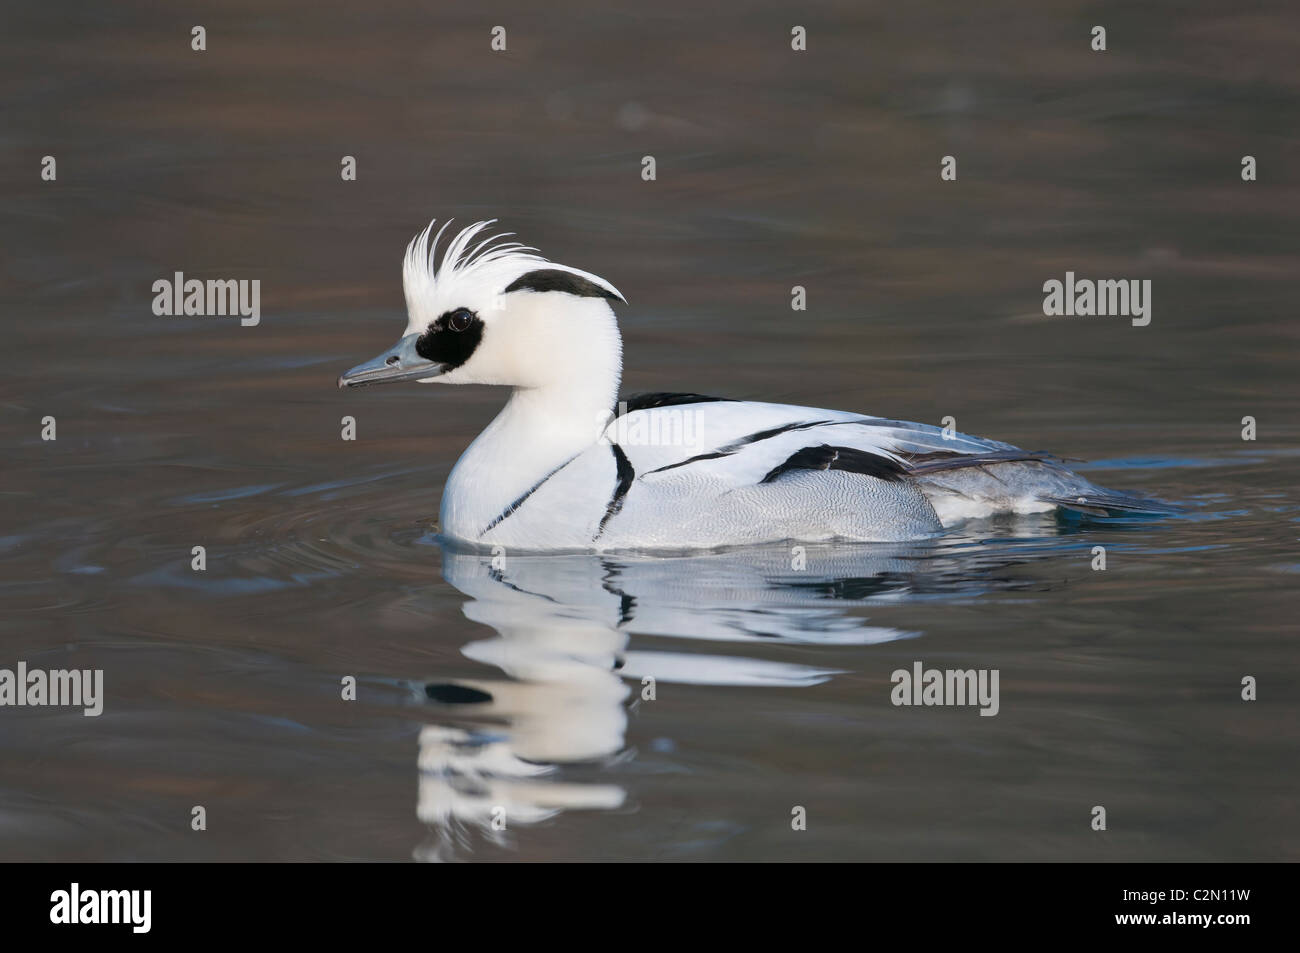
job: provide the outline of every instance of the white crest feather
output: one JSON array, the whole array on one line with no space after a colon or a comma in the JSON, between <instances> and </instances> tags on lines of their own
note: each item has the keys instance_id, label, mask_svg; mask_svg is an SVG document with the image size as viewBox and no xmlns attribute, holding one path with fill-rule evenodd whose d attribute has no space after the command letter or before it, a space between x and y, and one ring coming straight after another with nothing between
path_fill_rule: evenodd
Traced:
<instances>
[{"instance_id":1,"label":"white crest feather","mask_svg":"<svg viewBox=\"0 0 1300 953\"><path fill-rule=\"evenodd\" d=\"M625 300L611 284L598 276L578 269L552 262L537 253L538 249L508 240L515 233L500 233L479 237L498 220L479 221L466 227L453 237L438 261L438 247L452 220L445 221L430 241L436 218L408 243L403 264L403 285L412 331L426 326L445 311L458 307L473 307L475 302L501 294L510 283L528 271L541 267L562 270L589 280Z\"/></svg>"}]
</instances>

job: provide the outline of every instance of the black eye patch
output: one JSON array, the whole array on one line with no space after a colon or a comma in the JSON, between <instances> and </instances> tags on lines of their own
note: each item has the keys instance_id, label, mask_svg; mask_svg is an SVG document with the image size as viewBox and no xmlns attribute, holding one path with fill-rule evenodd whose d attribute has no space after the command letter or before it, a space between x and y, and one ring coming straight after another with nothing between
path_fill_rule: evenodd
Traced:
<instances>
[{"instance_id":1,"label":"black eye patch","mask_svg":"<svg viewBox=\"0 0 1300 953\"><path fill-rule=\"evenodd\" d=\"M505 293L523 290L542 292L558 291L581 297L601 297L612 300L622 300L619 296L583 277L558 269L539 269L527 273L514 281L505 289Z\"/></svg>"},{"instance_id":2,"label":"black eye patch","mask_svg":"<svg viewBox=\"0 0 1300 953\"><path fill-rule=\"evenodd\" d=\"M447 370L462 366L470 357L480 342L483 334L483 322L472 312L462 308L446 312L433 322L417 340L415 350L424 359L443 365Z\"/></svg>"}]
</instances>

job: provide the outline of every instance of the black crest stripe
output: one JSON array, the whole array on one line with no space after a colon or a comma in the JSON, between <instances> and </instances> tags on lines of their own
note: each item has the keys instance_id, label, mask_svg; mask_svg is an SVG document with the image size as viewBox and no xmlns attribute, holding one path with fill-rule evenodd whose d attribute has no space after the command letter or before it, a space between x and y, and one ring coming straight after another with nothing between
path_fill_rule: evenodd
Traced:
<instances>
[{"instance_id":1,"label":"black crest stripe","mask_svg":"<svg viewBox=\"0 0 1300 953\"><path fill-rule=\"evenodd\" d=\"M600 297L612 300L622 300L618 295L584 277L559 269L540 269L526 273L514 281L505 289L505 293L527 290L537 292L561 292L581 297Z\"/></svg>"},{"instance_id":2,"label":"black crest stripe","mask_svg":"<svg viewBox=\"0 0 1300 953\"><path fill-rule=\"evenodd\" d=\"M625 497L629 490L635 477L635 470L619 445L611 444L616 467L616 486L613 494L607 506L606 511L600 522L594 541L602 535L609 520L621 510Z\"/></svg>"}]
</instances>

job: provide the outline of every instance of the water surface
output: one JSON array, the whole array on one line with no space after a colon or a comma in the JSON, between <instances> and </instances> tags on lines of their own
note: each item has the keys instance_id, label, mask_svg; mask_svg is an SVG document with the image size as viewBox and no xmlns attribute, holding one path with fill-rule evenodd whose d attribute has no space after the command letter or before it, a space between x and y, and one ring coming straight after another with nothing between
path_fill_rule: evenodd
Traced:
<instances>
[{"instance_id":1,"label":"water surface","mask_svg":"<svg viewBox=\"0 0 1300 953\"><path fill-rule=\"evenodd\" d=\"M1295 22L1284 6L996 4L975 11L823 5L808 13L809 52L789 52L790 10L774 4L630 12L509 4L491 15L509 29L509 53L491 54L487 19L468 9L390 2L357 6L235 3L208 17L209 52L189 51L190 12L129 4L28 7L5 30L1 284L4 321L0 667L103 668L108 699L98 719L64 709L0 710L0 857L20 860L1253 860L1297 859L1296 249ZM973 523L916 547L816 546L795 570L789 546L678 557L512 557L505 566L439 545L436 508L449 467L505 399L493 389L407 386L337 392L336 374L390 345L404 327L398 265L405 241L431 217L496 218L557 260L604 275L625 293L626 391L678 389L833 407L924 421L1079 458L1094 481L1183 502L1176 520L1101 524L1040 516ZM1043 317L1041 285L1065 274L1153 280L1153 323ZM262 322L153 316L151 282L174 273L262 280ZM1001 709L893 707L890 675L915 663L1000 671ZM1085 38L1096 18L1110 25L1112 51L1092 55ZM1260 181L1239 179L1244 153L1258 156ZM958 156L958 181L938 180L944 154ZM54 153L58 181L38 179L40 156ZM358 157L358 181L339 180L341 156ZM808 311L789 310L794 284L808 289ZM643 155L657 156L658 181L640 180ZM1240 700L1245 675L1259 678L1259 701ZM190 830L192 806L206 806L208 831ZM1108 831L1089 829L1094 805L1107 807ZM193 546L207 547L207 572L190 570ZM40 440L42 417L57 418L57 441ZM358 440L339 439L344 415L356 417ZM1257 418L1258 440L1241 440L1242 417ZM357 701L340 700L344 677L357 678Z\"/></svg>"}]
</instances>

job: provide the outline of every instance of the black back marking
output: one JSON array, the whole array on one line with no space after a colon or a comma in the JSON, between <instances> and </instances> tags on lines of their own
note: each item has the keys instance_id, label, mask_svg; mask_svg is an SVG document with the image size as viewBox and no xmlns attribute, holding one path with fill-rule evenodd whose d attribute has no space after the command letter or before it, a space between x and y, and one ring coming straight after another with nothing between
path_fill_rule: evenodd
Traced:
<instances>
[{"instance_id":1,"label":"black back marking","mask_svg":"<svg viewBox=\"0 0 1300 953\"><path fill-rule=\"evenodd\" d=\"M615 410L616 417L629 413L654 408L696 403L715 402L729 402L734 399L682 392L651 392L630 395L619 403Z\"/></svg>"},{"instance_id":2,"label":"black back marking","mask_svg":"<svg viewBox=\"0 0 1300 953\"><path fill-rule=\"evenodd\" d=\"M537 292L561 292L581 297L600 297L612 300L622 300L618 295L584 277L559 269L540 269L526 273L514 281L505 289L505 293L525 290Z\"/></svg>"},{"instance_id":3,"label":"black back marking","mask_svg":"<svg viewBox=\"0 0 1300 953\"><path fill-rule=\"evenodd\" d=\"M891 458L853 448L821 445L800 449L764 476L760 483L772 483L789 472L805 470L836 470L858 473L890 482L898 482L907 472L904 466Z\"/></svg>"},{"instance_id":4,"label":"black back marking","mask_svg":"<svg viewBox=\"0 0 1300 953\"><path fill-rule=\"evenodd\" d=\"M817 420L805 422L789 424L752 434L723 449L736 450L743 446L771 438L789 432L813 428L818 426L832 424L838 422L826 420ZM846 421L851 424L858 421Z\"/></svg>"},{"instance_id":5,"label":"black back marking","mask_svg":"<svg viewBox=\"0 0 1300 953\"><path fill-rule=\"evenodd\" d=\"M417 354L429 361L443 365L444 372L461 366L467 361L481 341L484 329L482 320L475 314L469 327L462 331L451 330L448 326L450 314L463 309L452 309L435 320L418 338L415 348Z\"/></svg>"},{"instance_id":6,"label":"black back marking","mask_svg":"<svg viewBox=\"0 0 1300 953\"><path fill-rule=\"evenodd\" d=\"M855 420L839 421L816 420L789 424L748 435L729 445L722 447L717 451L701 454L650 471L646 474L662 472L703 460L722 458L733 454L747 446L789 432L808 429L824 425L831 425L861 423Z\"/></svg>"},{"instance_id":7,"label":"black back marking","mask_svg":"<svg viewBox=\"0 0 1300 953\"><path fill-rule=\"evenodd\" d=\"M663 466L647 472L647 475L662 472L703 460L720 458L732 455L736 451L728 450L724 450L696 455L675 463Z\"/></svg>"},{"instance_id":8,"label":"black back marking","mask_svg":"<svg viewBox=\"0 0 1300 953\"><path fill-rule=\"evenodd\" d=\"M594 541L602 535L609 520L619 512L635 477L635 470L619 445L610 444L616 465L616 487L598 527Z\"/></svg>"}]
</instances>

